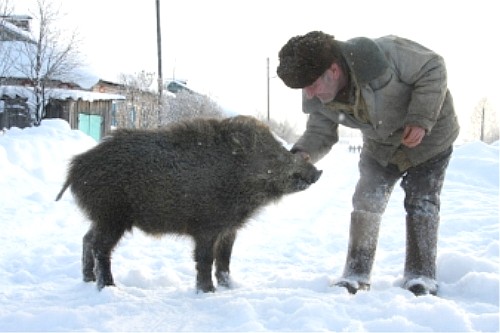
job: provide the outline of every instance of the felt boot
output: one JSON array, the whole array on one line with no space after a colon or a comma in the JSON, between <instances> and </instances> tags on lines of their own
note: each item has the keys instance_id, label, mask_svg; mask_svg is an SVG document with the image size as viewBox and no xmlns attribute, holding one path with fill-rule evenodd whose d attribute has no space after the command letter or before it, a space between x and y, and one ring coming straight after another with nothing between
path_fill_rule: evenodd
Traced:
<instances>
[{"instance_id":1,"label":"felt boot","mask_svg":"<svg viewBox=\"0 0 500 333\"><path fill-rule=\"evenodd\" d=\"M341 279L339 279L334 285L345 287L351 294L355 294L359 290L369 290L370 286L370 277L375 256L378 239L379 229L381 218L381 214L362 211L353 211L351 214L351 219L348 250L344 271Z\"/></svg>"},{"instance_id":2,"label":"felt boot","mask_svg":"<svg viewBox=\"0 0 500 333\"><path fill-rule=\"evenodd\" d=\"M406 222L406 256L404 272L404 281L403 288L410 290L417 296L429 294L436 295L438 288L436 277L436 260L439 222L439 217L434 215L407 215Z\"/></svg>"}]
</instances>

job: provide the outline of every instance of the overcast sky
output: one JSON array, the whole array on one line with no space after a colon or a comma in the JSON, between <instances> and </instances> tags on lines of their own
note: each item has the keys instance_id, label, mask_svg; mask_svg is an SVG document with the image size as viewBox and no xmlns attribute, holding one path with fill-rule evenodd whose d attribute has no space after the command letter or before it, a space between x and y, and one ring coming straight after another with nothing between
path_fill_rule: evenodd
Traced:
<instances>
[{"instance_id":1,"label":"overcast sky","mask_svg":"<svg viewBox=\"0 0 500 333\"><path fill-rule=\"evenodd\" d=\"M290 37L314 30L322 30L342 40L360 36L372 37L393 34L412 39L436 51L446 58L449 77L448 83L463 124L481 98L486 97L498 109L498 47L498 11L493 10L496 0L455 1L429 0L412 1L384 0L305 1L285 0L262 1L256 0L183 0L171 1L161 0L161 16L163 67L163 78L177 77L188 81L188 85L209 95L224 105L242 113L267 113L266 58L270 57L271 87L271 116L282 119L286 116L289 121L303 126L304 118L300 110L300 92L286 88L276 74L278 51ZM100 77L116 81L119 73L134 73L143 70L157 73L157 62L155 0L53 0L67 16L60 23L67 30L77 29L84 40L82 48L88 62ZM15 0L16 13L34 12L36 0Z\"/></svg>"}]
</instances>

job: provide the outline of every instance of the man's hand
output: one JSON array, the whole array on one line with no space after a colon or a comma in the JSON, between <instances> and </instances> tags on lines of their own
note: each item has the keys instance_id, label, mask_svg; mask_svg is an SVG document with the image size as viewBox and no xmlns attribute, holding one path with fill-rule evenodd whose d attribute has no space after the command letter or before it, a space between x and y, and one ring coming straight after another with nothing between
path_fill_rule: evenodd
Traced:
<instances>
[{"instance_id":1,"label":"man's hand","mask_svg":"<svg viewBox=\"0 0 500 333\"><path fill-rule=\"evenodd\" d=\"M422 140L426 133L425 129L422 128L417 126L406 126L404 130L403 135L402 144L410 148L416 147L416 146L420 144Z\"/></svg>"},{"instance_id":2,"label":"man's hand","mask_svg":"<svg viewBox=\"0 0 500 333\"><path fill-rule=\"evenodd\" d=\"M311 159L310 154L304 151L299 151L301 150L297 151L294 154L299 156L305 160L306 162L310 162Z\"/></svg>"}]
</instances>

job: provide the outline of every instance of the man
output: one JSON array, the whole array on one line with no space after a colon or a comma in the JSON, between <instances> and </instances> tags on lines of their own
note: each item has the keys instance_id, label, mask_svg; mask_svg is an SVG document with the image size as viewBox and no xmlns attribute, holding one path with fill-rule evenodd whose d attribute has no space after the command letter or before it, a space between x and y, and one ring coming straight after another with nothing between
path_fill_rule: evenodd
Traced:
<instances>
[{"instance_id":1,"label":"man","mask_svg":"<svg viewBox=\"0 0 500 333\"><path fill-rule=\"evenodd\" d=\"M301 88L303 92L303 111L309 115L305 132L291 150L314 163L325 155L338 140L338 126L342 125L362 130L363 146L359 163L360 176L353 197L348 249L343 276L335 283L354 294L359 290L369 290L371 273L375 255L381 218L395 184L400 179L405 192L404 207L406 211L406 253L403 287L417 295L436 294L438 289L436 278L436 259L441 189L452 150L452 145L460 131L451 96L447 87L447 73L443 59L436 53L412 41L394 36L388 36L376 39L356 38L344 42L335 40L333 36L319 31L315 31L291 38L279 52L280 63L277 69L278 75L289 88Z\"/></svg>"}]
</instances>

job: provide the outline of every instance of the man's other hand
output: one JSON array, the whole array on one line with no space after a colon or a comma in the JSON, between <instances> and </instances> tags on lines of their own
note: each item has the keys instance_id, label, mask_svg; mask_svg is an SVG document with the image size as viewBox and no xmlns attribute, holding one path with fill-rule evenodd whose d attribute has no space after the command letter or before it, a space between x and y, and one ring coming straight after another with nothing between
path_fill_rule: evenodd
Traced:
<instances>
[{"instance_id":1,"label":"man's other hand","mask_svg":"<svg viewBox=\"0 0 500 333\"><path fill-rule=\"evenodd\" d=\"M417 126L406 126L404 130L403 135L402 144L410 148L416 147L416 146L420 144L422 140L426 133L425 129L422 128Z\"/></svg>"}]
</instances>

